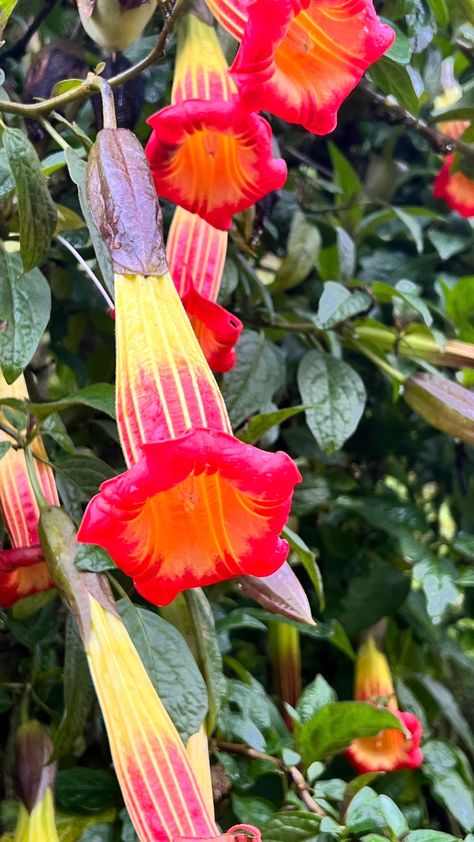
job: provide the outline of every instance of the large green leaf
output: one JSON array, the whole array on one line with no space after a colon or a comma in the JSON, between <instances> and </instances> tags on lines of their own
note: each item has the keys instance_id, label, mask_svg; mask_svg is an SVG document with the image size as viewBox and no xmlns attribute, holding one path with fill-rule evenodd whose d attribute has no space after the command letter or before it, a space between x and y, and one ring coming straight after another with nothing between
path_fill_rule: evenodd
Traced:
<instances>
[{"instance_id":1,"label":"large green leaf","mask_svg":"<svg viewBox=\"0 0 474 842\"><path fill-rule=\"evenodd\" d=\"M384 729L391 728L401 729L400 721L390 712L363 702L334 702L324 706L315 713L311 719L297 726L295 733L296 744L307 765L316 760L323 760L347 747L352 741L358 737L374 736Z\"/></svg>"},{"instance_id":2,"label":"large green leaf","mask_svg":"<svg viewBox=\"0 0 474 842\"><path fill-rule=\"evenodd\" d=\"M16 252L8 252L0 242L0 366L8 383L12 383L20 375L35 353L50 316L51 298L49 286L42 272L37 267L24 274L21 256Z\"/></svg>"},{"instance_id":3,"label":"large green leaf","mask_svg":"<svg viewBox=\"0 0 474 842\"><path fill-rule=\"evenodd\" d=\"M237 426L250 416L270 402L277 389L282 385L283 377L283 366L280 352L277 348L266 340L263 334L259 334L245 329L237 346L237 362L233 369L225 375L223 392L230 418L233 426Z\"/></svg>"},{"instance_id":4,"label":"large green leaf","mask_svg":"<svg viewBox=\"0 0 474 842\"><path fill-rule=\"evenodd\" d=\"M57 215L56 208L49 191L46 180L41 171L41 166L36 150L22 131L8 128L4 131L3 142L15 183L18 200L18 209L20 221L20 249L25 273L32 269L46 257L56 227Z\"/></svg>"},{"instance_id":5,"label":"large green leaf","mask_svg":"<svg viewBox=\"0 0 474 842\"><path fill-rule=\"evenodd\" d=\"M307 424L318 444L325 453L331 454L338 450L357 428L365 406L366 394L363 382L358 374L347 363L321 351L311 350L302 358L298 370L298 385L303 403L312 405L306 411Z\"/></svg>"},{"instance_id":6,"label":"large green leaf","mask_svg":"<svg viewBox=\"0 0 474 842\"><path fill-rule=\"evenodd\" d=\"M129 599L122 599L117 603L121 616L146 668L147 672L170 716L184 741L197 732L207 712L208 704L206 686L188 646L180 632L172 625L151 611L135 605Z\"/></svg>"}]
</instances>

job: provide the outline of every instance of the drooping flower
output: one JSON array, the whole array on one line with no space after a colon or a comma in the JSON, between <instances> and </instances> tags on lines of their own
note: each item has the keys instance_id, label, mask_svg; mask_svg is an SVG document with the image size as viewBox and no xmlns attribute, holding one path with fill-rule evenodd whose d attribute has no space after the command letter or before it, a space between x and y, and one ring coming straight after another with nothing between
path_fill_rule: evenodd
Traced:
<instances>
[{"instance_id":1,"label":"drooping flower","mask_svg":"<svg viewBox=\"0 0 474 842\"><path fill-rule=\"evenodd\" d=\"M123 448L130 467L125 473L104 483L87 508L79 533L79 540L100 544L110 553L119 567L132 577L139 592L155 604L168 604L180 590L246 574L268 576L282 564L288 553L288 544L278 536L288 517L292 491L300 476L292 460L284 452L267 453L233 438L224 403L190 325L169 274L160 277L116 276L117 383L117 419Z\"/></svg>"},{"instance_id":2,"label":"drooping flower","mask_svg":"<svg viewBox=\"0 0 474 842\"><path fill-rule=\"evenodd\" d=\"M216 228L229 230L234 214L249 207L268 193L282 187L286 179L287 169L284 160L273 158L271 128L263 118L251 112L241 103L235 84L229 75L224 55L214 29L194 14L184 15L179 25L177 58L171 105L148 119L153 131L146 148L158 195L200 216Z\"/></svg>"},{"instance_id":3,"label":"drooping flower","mask_svg":"<svg viewBox=\"0 0 474 842\"><path fill-rule=\"evenodd\" d=\"M462 216L466 218L470 218L474 216L474 180L455 167L456 163L456 155L448 155L445 159L442 167L435 179L433 189L433 196L439 199L443 199L451 209L456 211Z\"/></svg>"},{"instance_id":4,"label":"drooping flower","mask_svg":"<svg viewBox=\"0 0 474 842\"><path fill-rule=\"evenodd\" d=\"M362 701L366 701L380 707L386 708L398 718L404 727L404 731L393 728L384 730L374 737L365 737L354 740L346 751L346 756L359 773L375 771L386 772L419 767L423 761L423 755L420 745L422 734L422 725L413 713L399 711L389 666L385 655L379 651L373 638L370 635L360 649L357 658L355 680L355 699Z\"/></svg>"},{"instance_id":5,"label":"drooping flower","mask_svg":"<svg viewBox=\"0 0 474 842\"><path fill-rule=\"evenodd\" d=\"M216 229L196 214L192 214L177 206L170 228L167 243L167 256L171 274L205 357L213 370L220 372L228 371L234 364L236 359L235 346L242 329L242 323L232 314L216 303L222 278L227 247L227 232Z\"/></svg>"},{"instance_id":6,"label":"drooping flower","mask_svg":"<svg viewBox=\"0 0 474 842\"><path fill-rule=\"evenodd\" d=\"M184 745L158 694L116 609L107 581L96 574L79 572L73 563L77 548L73 524L64 512L56 507L41 512L40 533L45 556L54 574L56 584L75 616L106 727L114 767L128 812L140 842L175 842L179 839L214 839L219 832L200 786L194 774Z\"/></svg>"},{"instance_id":7,"label":"drooping flower","mask_svg":"<svg viewBox=\"0 0 474 842\"><path fill-rule=\"evenodd\" d=\"M288 517L293 489L301 476L287 453L268 453L234 439L223 399L194 334L164 260L158 206L147 164L137 139L125 130L105 130L98 135L90 166L91 203L99 229L107 231L116 274L117 420L122 445L129 470L103 484L87 507L78 535L80 541L99 544L108 550L120 568L132 577L139 593L156 604L166 605L182 590L246 574L267 576L281 566L288 553L288 544L278 536ZM133 195L123 191L113 174L128 160L133 160ZM135 199L154 223L145 233L130 227Z\"/></svg>"},{"instance_id":8,"label":"drooping flower","mask_svg":"<svg viewBox=\"0 0 474 842\"><path fill-rule=\"evenodd\" d=\"M39 722L31 721L20 726L16 735L17 774L20 790L20 803L14 842L59 842L59 837L56 829L53 793L56 776L56 764L49 761L53 753L53 744L45 729Z\"/></svg>"},{"instance_id":9,"label":"drooping flower","mask_svg":"<svg viewBox=\"0 0 474 842\"><path fill-rule=\"evenodd\" d=\"M207 0L209 6L221 24L242 43L231 70L244 103L253 110L266 110L291 123L301 124L310 131L319 134L331 132L336 127L338 111L342 103L360 81L366 70L385 53L394 40L394 31L377 17L372 0Z\"/></svg>"},{"instance_id":10,"label":"drooping flower","mask_svg":"<svg viewBox=\"0 0 474 842\"><path fill-rule=\"evenodd\" d=\"M8 607L21 598L53 586L39 549L38 524L39 511L29 478L24 451L10 448L0 461L0 510L10 541L11 549L0 550L0 606ZM40 486L47 501L52 504L58 504L57 492L52 470L45 464L35 459L35 469ZM0 398L28 399L28 394L23 375L12 384L7 384L0 369ZM46 460L47 455L41 440L38 436L33 443L33 453ZM6 433L0 430L0 442L10 442L14 441ZM8 425L8 419L0 414L2 421Z\"/></svg>"}]
</instances>

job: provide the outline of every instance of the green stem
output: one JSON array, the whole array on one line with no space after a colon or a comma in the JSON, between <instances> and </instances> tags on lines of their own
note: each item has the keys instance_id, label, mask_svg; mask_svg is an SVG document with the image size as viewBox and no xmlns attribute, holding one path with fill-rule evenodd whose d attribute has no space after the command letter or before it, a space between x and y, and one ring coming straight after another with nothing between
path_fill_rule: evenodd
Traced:
<instances>
[{"instance_id":1,"label":"green stem","mask_svg":"<svg viewBox=\"0 0 474 842\"><path fill-rule=\"evenodd\" d=\"M109 82L99 76L90 73L89 77L92 87L96 87L100 92L102 101L103 121L103 127L106 129L117 129L117 122L115 108L115 102L112 88Z\"/></svg>"},{"instance_id":2,"label":"green stem","mask_svg":"<svg viewBox=\"0 0 474 842\"><path fill-rule=\"evenodd\" d=\"M362 354L388 375L392 379L402 385L406 382L407 377L404 375L397 369L388 363L388 361L371 350L361 342L359 342L351 337L348 342L347 345Z\"/></svg>"},{"instance_id":3,"label":"green stem","mask_svg":"<svg viewBox=\"0 0 474 842\"><path fill-rule=\"evenodd\" d=\"M47 119L43 118L39 118L39 121L45 130L56 142L64 151L66 151L72 148L68 142L62 137Z\"/></svg>"},{"instance_id":4,"label":"green stem","mask_svg":"<svg viewBox=\"0 0 474 842\"><path fill-rule=\"evenodd\" d=\"M48 508L48 504L40 484L34 461L33 453L31 447L27 447L24 451L25 455L25 460L31 485L38 505L41 511Z\"/></svg>"}]
</instances>

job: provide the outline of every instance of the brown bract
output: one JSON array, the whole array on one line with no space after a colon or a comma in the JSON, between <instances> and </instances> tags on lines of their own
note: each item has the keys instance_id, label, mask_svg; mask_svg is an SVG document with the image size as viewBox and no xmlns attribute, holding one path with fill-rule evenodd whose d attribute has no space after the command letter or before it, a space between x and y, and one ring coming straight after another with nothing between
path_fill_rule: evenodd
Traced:
<instances>
[{"instance_id":1,"label":"brown bract","mask_svg":"<svg viewBox=\"0 0 474 842\"><path fill-rule=\"evenodd\" d=\"M87 180L87 191L89 204L94 220L111 255L114 273L121 274L162 275L167 271L166 255L162 232L161 213L149 167L138 139L128 129L115 129L105 128L99 134L89 157Z\"/></svg>"},{"instance_id":2,"label":"brown bract","mask_svg":"<svg viewBox=\"0 0 474 842\"><path fill-rule=\"evenodd\" d=\"M20 726L17 733L16 742L16 750L19 792L21 799L30 814L35 806L43 799L48 787L54 789L56 774L56 764L49 762L53 752L53 744L46 730L39 722L31 721Z\"/></svg>"}]
</instances>

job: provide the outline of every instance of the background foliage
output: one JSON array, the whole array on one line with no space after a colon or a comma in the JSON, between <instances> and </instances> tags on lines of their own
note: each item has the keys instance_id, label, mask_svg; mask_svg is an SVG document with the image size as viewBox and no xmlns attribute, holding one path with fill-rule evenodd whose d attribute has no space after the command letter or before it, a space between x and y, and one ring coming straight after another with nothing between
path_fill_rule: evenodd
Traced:
<instances>
[{"instance_id":1,"label":"background foliage","mask_svg":"<svg viewBox=\"0 0 474 842\"><path fill-rule=\"evenodd\" d=\"M279 148L291 168L286 188L235 220L220 300L245 322L236 367L222 379L223 390L234 428L243 440L289 451L304 475L292 509L292 565L306 587L317 623L314 629L272 617L227 583L205 590L209 604L196 593L189 602L203 632L190 649L174 626L172 608L159 613L141 602L124 577L116 572L122 616L182 736L195 731L207 706L205 677L215 726L212 759L218 819L225 827L237 820L263 826L264 842L326 842L335 837L440 842L474 833L473 759L474 627L472 616L474 576L473 454L469 446L432 428L410 409L385 362L401 371L434 370L432 364L399 354L404 332L474 341L474 241L472 225L432 198L432 181L441 163L435 132L431 139L409 115L435 125L435 97L443 91L442 70L449 58L463 91L463 118L473 117L474 6L470 0L383 0L376 8L397 29L397 42L344 105L336 132L324 139L272 119ZM0 363L9 379L25 369L35 399L52 403L37 409L64 506L76 521L101 481L124 469L113 418L113 323L102 300L73 256L52 233L61 232L110 287L109 268L103 252L93 253L82 192L85 155L98 125L90 100L77 110L74 127L51 121L76 151L65 153L41 126L6 116L0 148L0 233L5 243L19 229L22 254L0 246L0 320L14 326L0 333ZM12 738L26 691L31 713L52 725L60 766L57 793L62 839L85 842L135 839L113 774L104 731L79 641L53 591L21 601L10 611L0 611L1 829L7 834L14 825ZM337 750L348 741L335 699L351 700L354 650L362 632L382 620L386 624L385 647L394 673L400 704L423 722L425 763L419 771L357 777ZM1 98L25 96L25 79L38 48L57 39L82 46L91 68L104 58L78 27L75 5L56 1L23 55L15 54L15 42L44 3L21 0L6 27L2 66L7 76ZM272 673L282 623L300 630L304 695L297 709L301 723L291 731L282 717ZM149 136L145 118L169 102L173 52L172 40L166 56L123 93L120 115L130 121L132 105L142 104L135 131L142 141ZM312 813L297 795L290 769L304 757L311 796L325 814ZM127 51L133 63L153 46L160 23L158 14L142 38ZM392 329L394 341L383 347L366 340L374 319ZM24 130L35 143L50 193L45 187ZM104 552L96 551L94 570L114 567ZM455 376L469 388L474 376L467 368ZM222 743L239 744L236 751L223 750ZM166 226L174 209L164 204ZM317 713L330 702L327 718ZM11 423L23 421L9 409Z\"/></svg>"}]
</instances>

